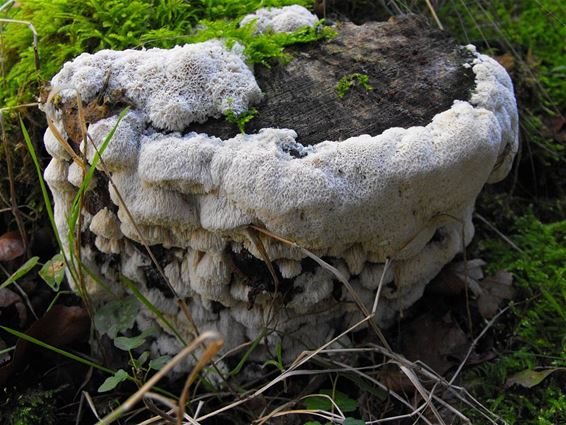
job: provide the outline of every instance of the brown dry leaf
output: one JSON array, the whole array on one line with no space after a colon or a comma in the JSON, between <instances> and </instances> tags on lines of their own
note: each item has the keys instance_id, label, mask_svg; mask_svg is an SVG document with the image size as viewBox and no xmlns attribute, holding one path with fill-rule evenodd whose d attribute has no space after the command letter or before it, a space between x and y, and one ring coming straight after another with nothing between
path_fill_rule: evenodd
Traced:
<instances>
[{"instance_id":1,"label":"brown dry leaf","mask_svg":"<svg viewBox=\"0 0 566 425\"><path fill-rule=\"evenodd\" d=\"M77 306L71 306L55 305L30 327L26 334L34 338L53 346L60 347L68 345L88 335L90 320L88 314L84 308ZM0 386L3 386L13 373L24 367L27 363L28 357L36 346L22 339L18 339L15 350L10 363L0 367Z\"/></svg>"},{"instance_id":2,"label":"brown dry leaf","mask_svg":"<svg viewBox=\"0 0 566 425\"><path fill-rule=\"evenodd\" d=\"M443 269L431 283L427 290L440 295L454 296L464 292L467 286L473 293L477 295L481 292L477 281L484 277L482 268L486 263L480 259L474 259L467 261L461 261L453 262L444 267Z\"/></svg>"},{"instance_id":3,"label":"brown dry leaf","mask_svg":"<svg viewBox=\"0 0 566 425\"><path fill-rule=\"evenodd\" d=\"M16 309L18 315L20 327L24 326L27 320L27 310L20 296L7 288L0 288L0 316L1 322L6 323L6 321L2 318L3 312L2 310L12 306Z\"/></svg>"},{"instance_id":4,"label":"brown dry leaf","mask_svg":"<svg viewBox=\"0 0 566 425\"><path fill-rule=\"evenodd\" d=\"M512 72L515 67L515 61L513 55L509 53L505 53L505 54L498 56L495 57L496 61L505 68L507 72Z\"/></svg>"},{"instance_id":5,"label":"brown dry leaf","mask_svg":"<svg viewBox=\"0 0 566 425\"><path fill-rule=\"evenodd\" d=\"M12 231L13 232L8 232L0 236L0 261L10 261L24 254L25 252L23 241L22 241L18 232Z\"/></svg>"},{"instance_id":6,"label":"brown dry leaf","mask_svg":"<svg viewBox=\"0 0 566 425\"><path fill-rule=\"evenodd\" d=\"M414 386L404 373L397 367L393 368L385 368L381 370L376 373L376 379L386 386L390 391L401 392L412 392L415 388Z\"/></svg>"},{"instance_id":7,"label":"brown dry leaf","mask_svg":"<svg viewBox=\"0 0 566 425\"><path fill-rule=\"evenodd\" d=\"M550 117L545 120L555 141L562 143L566 143L566 116L562 115L560 116Z\"/></svg>"},{"instance_id":8,"label":"brown dry leaf","mask_svg":"<svg viewBox=\"0 0 566 425\"><path fill-rule=\"evenodd\" d=\"M442 318L436 318L430 313L426 313L414 319L407 328L401 329L402 340L400 350L409 360L414 361L418 360L422 361L441 375L457 364L463 358L469 347L469 342L467 337L456 321L453 320L449 312Z\"/></svg>"},{"instance_id":9,"label":"brown dry leaf","mask_svg":"<svg viewBox=\"0 0 566 425\"><path fill-rule=\"evenodd\" d=\"M513 278L512 274L503 270L499 270L495 275L486 278L479 282L482 292L478 299L478 309L483 318L490 319L496 315L503 301L513 299L515 292L514 288L512 286Z\"/></svg>"}]
</instances>

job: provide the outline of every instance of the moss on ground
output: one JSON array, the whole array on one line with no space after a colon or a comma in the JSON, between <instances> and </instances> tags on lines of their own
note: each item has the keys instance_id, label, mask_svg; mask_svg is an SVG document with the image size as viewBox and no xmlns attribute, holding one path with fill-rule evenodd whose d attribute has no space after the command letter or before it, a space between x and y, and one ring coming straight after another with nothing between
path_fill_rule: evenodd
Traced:
<instances>
[{"instance_id":1,"label":"moss on ground","mask_svg":"<svg viewBox=\"0 0 566 425\"><path fill-rule=\"evenodd\" d=\"M516 220L511 236L512 241L524 252L519 253L501 239L484 241L481 245L482 257L488 261L489 272L493 273L497 270L502 269L512 272L520 292L519 301L511 306L507 320L495 326L497 338L496 345L498 357L494 360L472 369L467 374L468 386L480 400L509 423L548 425L566 422L566 398L564 394L565 381L561 372L553 373L539 384L530 389L517 385L510 385L509 377L526 370L539 370L566 367L566 221L544 224L529 214ZM476 416L474 423L482 423L480 418Z\"/></svg>"}]
</instances>

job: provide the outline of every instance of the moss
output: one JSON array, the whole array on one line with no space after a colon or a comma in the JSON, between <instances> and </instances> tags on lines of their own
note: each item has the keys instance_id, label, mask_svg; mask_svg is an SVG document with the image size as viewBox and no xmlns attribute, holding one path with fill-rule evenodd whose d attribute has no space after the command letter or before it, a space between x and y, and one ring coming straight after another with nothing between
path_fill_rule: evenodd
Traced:
<instances>
[{"instance_id":1,"label":"moss","mask_svg":"<svg viewBox=\"0 0 566 425\"><path fill-rule=\"evenodd\" d=\"M202 0L187 2L183 0L133 0L126 2L119 0L87 0L80 2L73 0L22 0L19 7L10 9L7 17L32 22L39 36L40 71L36 72L32 44L32 33L26 26L9 24L3 28L0 48L6 59L6 76L0 98L1 103L9 106L31 100L36 96L38 80L48 80L69 60L84 52L93 52L104 49L148 48L152 47L169 48L177 44L202 41L217 37L225 38L230 43L239 42L245 46L245 52L250 62L267 64L271 60L286 57L282 49L291 44L316 41L329 35L329 30L322 28L301 30L291 34L272 34L253 35L253 24L239 29L238 23L242 17L260 7L281 6L292 4L300 4L308 7L313 5L313 0L217 0L213 2Z\"/></svg>"},{"instance_id":2,"label":"moss","mask_svg":"<svg viewBox=\"0 0 566 425\"><path fill-rule=\"evenodd\" d=\"M499 356L496 360L471 370L468 375L472 390L490 409L503 417L508 423L535 424L566 423L566 398L561 388L559 377L552 375L533 388L527 389L515 385L502 391L508 378L515 373L529 369L548 367L564 367L566 363L566 248L566 221L549 224L543 224L530 213L516 221L512 241L525 252L519 255L501 240L483 241L483 258L488 260L490 272L502 269L512 272L523 300L511 306L511 323L503 323L496 326L496 333L508 333L507 337L500 336ZM482 423L479 417L472 423Z\"/></svg>"},{"instance_id":3,"label":"moss","mask_svg":"<svg viewBox=\"0 0 566 425\"><path fill-rule=\"evenodd\" d=\"M533 153L542 161L563 161L564 146L548 136L544 123L544 117L558 115L566 109L566 35L566 10L561 3L551 0L526 0L518 2L513 0L500 0L488 1L484 0L468 4L456 1L445 3L439 10L440 19L453 35L463 44L472 43L482 47L483 51L499 57L512 75L514 82L522 117L525 139L541 149Z\"/></svg>"},{"instance_id":4,"label":"moss","mask_svg":"<svg viewBox=\"0 0 566 425\"><path fill-rule=\"evenodd\" d=\"M254 108L252 108L241 114L235 114L230 108L225 114L226 120L231 123L236 125L241 133L245 133L245 125L250 121L257 115L257 110Z\"/></svg>"},{"instance_id":5,"label":"moss","mask_svg":"<svg viewBox=\"0 0 566 425\"><path fill-rule=\"evenodd\" d=\"M356 85L362 88L367 92L373 90L373 87L369 83L369 79L368 75L360 73L354 73L342 77L337 83L336 88L337 94L339 98L343 98L346 94L352 87Z\"/></svg>"},{"instance_id":6,"label":"moss","mask_svg":"<svg viewBox=\"0 0 566 425\"><path fill-rule=\"evenodd\" d=\"M58 391L54 390L45 390L41 389L27 389L24 393L17 395L10 394L0 406L0 416L2 424L11 425L52 425L56 423L56 411L55 396Z\"/></svg>"}]
</instances>

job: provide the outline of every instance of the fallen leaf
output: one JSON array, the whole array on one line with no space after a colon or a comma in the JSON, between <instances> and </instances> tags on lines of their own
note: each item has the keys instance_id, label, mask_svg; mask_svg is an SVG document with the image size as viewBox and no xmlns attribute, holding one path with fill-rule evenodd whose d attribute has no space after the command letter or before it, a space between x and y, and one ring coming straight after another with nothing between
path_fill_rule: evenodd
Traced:
<instances>
[{"instance_id":1,"label":"fallen leaf","mask_svg":"<svg viewBox=\"0 0 566 425\"><path fill-rule=\"evenodd\" d=\"M409 392L414 390L414 386L404 373L397 367L387 367L389 368L384 368L376 373L376 378L386 387L391 391L398 392Z\"/></svg>"},{"instance_id":2,"label":"fallen leaf","mask_svg":"<svg viewBox=\"0 0 566 425\"><path fill-rule=\"evenodd\" d=\"M7 347L6 343L0 338L0 365L4 364L5 362L9 361L10 357L10 353L11 349Z\"/></svg>"},{"instance_id":3,"label":"fallen leaf","mask_svg":"<svg viewBox=\"0 0 566 425\"><path fill-rule=\"evenodd\" d=\"M12 291L6 288L0 288L0 319L3 314L2 310L12 306L16 309L18 315L19 321L19 326L22 327L24 326L27 320L27 310L20 296ZM6 319L2 318L2 323L6 323Z\"/></svg>"},{"instance_id":4,"label":"fallen leaf","mask_svg":"<svg viewBox=\"0 0 566 425\"><path fill-rule=\"evenodd\" d=\"M406 328L403 328L401 332L402 338L400 350L409 360L414 361L420 360L442 375L451 368L459 363L459 360L463 358L469 347L469 342L467 337L456 321L454 321L449 313L442 318L435 318L432 313L426 313L412 320Z\"/></svg>"},{"instance_id":5,"label":"fallen leaf","mask_svg":"<svg viewBox=\"0 0 566 425\"><path fill-rule=\"evenodd\" d=\"M55 291L58 291L61 283L63 279L65 270L65 265L63 257L61 253L57 254L51 259L45 263L39 272L40 277Z\"/></svg>"},{"instance_id":6,"label":"fallen leaf","mask_svg":"<svg viewBox=\"0 0 566 425\"><path fill-rule=\"evenodd\" d=\"M8 232L0 236L0 261L10 261L24 254L25 250L23 242L18 232L12 231L13 232Z\"/></svg>"},{"instance_id":7,"label":"fallen leaf","mask_svg":"<svg viewBox=\"0 0 566 425\"><path fill-rule=\"evenodd\" d=\"M509 53L505 53L505 54L498 56L495 57L496 61L505 68L507 72L512 72L515 66L515 61L513 55Z\"/></svg>"},{"instance_id":8,"label":"fallen leaf","mask_svg":"<svg viewBox=\"0 0 566 425\"><path fill-rule=\"evenodd\" d=\"M549 128L551 133L554 140L560 143L566 143L566 115L558 115L560 116L551 117L546 119L545 122Z\"/></svg>"},{"instance_id":9,"label":"fallen leaf","mask_svg":"<svg viewBox=\"0 0 566 425\"><path fill-rule=\"evenodd\" d=\"M478 298L478 309L483 318L490 319L496 315L502 302L506 300L511 300L515 295L515 291L512 286L513 278L512 274L503 270L499 270L495 275L486 278L479 282L479 284L482 290L482 294Z\"/></svg>"},{"instance_id":10,"label":"fallen leaf","mask_svg":"<svg viewBox=\"0 0 566 425\"><path fill-rule=\"evenodd\" d=\"M88 335L90 323L90 319L85 309L78 306L73 306L55 305L48 311L37 321L33 323L26 333L27 335L53 346L60 347L68 345ZM0 386L3 386L12 374L24 367L27 363L30 355L37 347L33 344L19 338L16 344L16 348L14 352L11 361L0 368Z\"/></svg>"},{"instance_id":11,"label":"fallen leaf","mask_svg":"<svg viewBox=\"0 0 566 425\"><path fill-rule=\"evenodd\" d=\"M545 369L540 371L536 371L531 369L524 370L517 373L508 378L505 384L507 388L513 385L518 385L522 386L526 388L531 388L538 385L547 377L553 373L557 371L566 371L566 368L552 368L550 369Z\"/></svg>"},{"instance_id":12,"label":"fallen leaf","mask_svg":"<svg viewBox=\"0 0 566 425\"><path fill-rule=\"evenodd\" d=\"M437 276L428 286L427 290L436 294L450 296L457 295L464 292L467 286L477 297L481 292L478 281L484 277L482 268L486 263L480 259L475 259L467 261L461 261L453 262L444 267L442 271Z\"/></svg>"}]
</instances>

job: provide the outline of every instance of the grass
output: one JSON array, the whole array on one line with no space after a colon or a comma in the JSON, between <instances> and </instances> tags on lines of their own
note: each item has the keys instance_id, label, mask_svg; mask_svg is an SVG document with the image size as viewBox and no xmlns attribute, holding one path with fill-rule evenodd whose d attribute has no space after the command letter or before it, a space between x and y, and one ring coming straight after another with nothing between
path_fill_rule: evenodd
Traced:
<instances>
[{"instance_id":1,"label":"grass","mask_svg":"<svg viewBox=\"0 0 566 425\"><path fill-rule=\"evenodd\" d=\"M566 398L562 390L563 382L559 376L551 376L530 390L516 385L502 391L511 376L521 371L566 366L566 221L543 224L530 213L516 220L511 240L525 252L520 255L501 240L487 240L482 243L483 258L487 260L492 273L501 268L513 273L523 301L512 306L511 323L500 324L498 332L509 335L501 340L498 347L499 355L496 360L470 371L468 377L476 394L509 423L534 424L542 425L562 423L566 418Z\"/></svg>"}]
</instances>

